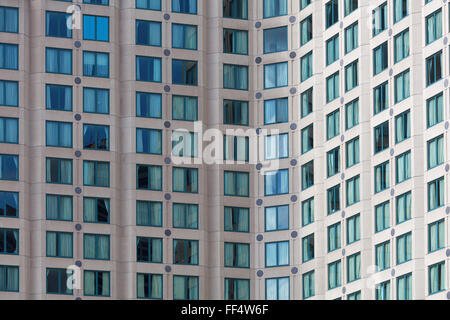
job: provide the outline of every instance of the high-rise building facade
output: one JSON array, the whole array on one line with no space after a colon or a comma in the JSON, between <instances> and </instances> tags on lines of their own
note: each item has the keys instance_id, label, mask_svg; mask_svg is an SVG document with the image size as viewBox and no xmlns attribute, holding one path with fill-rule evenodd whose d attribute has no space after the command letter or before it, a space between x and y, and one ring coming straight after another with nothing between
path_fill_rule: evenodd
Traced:
<instances>
[{"instance_id":1,"label":"high-rise building facade","mask_svg":"<svg viewBox=\"0 0 450 320\"><path fill-rule=\"evenodd\" d=\"M214 299L450 299L449 258L449 145L450 4L435 0L22 0L0 0L0 299Z\"/></svg>"}]
</instances>

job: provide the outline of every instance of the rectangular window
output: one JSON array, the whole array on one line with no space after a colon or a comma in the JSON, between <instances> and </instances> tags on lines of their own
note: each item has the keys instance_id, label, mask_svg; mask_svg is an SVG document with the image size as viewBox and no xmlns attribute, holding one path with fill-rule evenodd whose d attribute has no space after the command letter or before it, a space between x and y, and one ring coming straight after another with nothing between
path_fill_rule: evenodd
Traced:
<instances>
[{"instance_id":1,"label":"rectangular window","mask_svg":"<svg viewBox=\"0 0 450 320\"><path fill-rule=\"evenodd\" d=\"M387 109L389 104L388 95L388 82L386 82L378 86L373 89L373 95L374 111L374 115L375 115Z\"/></svg>"},{"instance_id":2,"label":"rectangular window","mask_svg":"<svg viewBox=\"0 0 450 320\"><path fill-rule=\"evenodd\" d=\"M444 118L443 94L444 93L439 93L439 94L427 100L427 128L433 127L435 125L442 122Z\"/></svg>"},{"instance_id":3,"label":"rectangular window","mask_svg":"<svg viewBox=\"0 0 450 320\"><path fill-rule=\"evenodd\" d=\"M358 37L358 22L356 22L351 25L345 29L345 54L347 54L357 48L358 48L359 44Z\"/></svg>"},{"instance_id":4,"label":"rectangular window","mask_svg":"<svg viewBox=\"0 0 450 320\"><path fill-rule=\"evenodd\" d=\"M348 130L358 125L359 123L359 99L355 99L345 105L345 124L346 130Z\"/></svg>"},{"instance_id":5,"label":"rectangular window","mask_svg":"<svg viewBox=\"0 0 450 320\"><path fill-rule=\"evenodd\" d=\"M361 253L357 253L347 257L347 283L349 283L360 279L361 277Z\"/></svg>"},{"instance_id":6,"label":"rectangular window","mask_svg":"<svg viewBox=\"0 0 450 320\"><path fill-rule=\"evenodd\" d=\"M394 0L394 23L396 23L405 17L408 16L409 12L409 0Z\"/></svg>"},{"instance_id":7,"label":"rectangular window","mask_svg":"<svg viewBox=\"0 0 450 320\"><path fill-rule=\"evenodd\" d=\"M340 146L336 148L327 152L327 176L328 178L333 176L339 173L340 171Z\"/></svg>"},{"instance_id":8,"label":"rectangular window","mask_svg":"<svg viewBox=\"0 0 450 320\"><path fill-rule=\"evenodd\" d=\"M446 274L445 265L445 261L443 261L436 264L432 265L428 267L428 282L429 294L431 295L445 290L445 272Z\"/></svg>"},{"instance_id":9,"label":"rectangular window","mask_svg":"<svg viewBox=\"0 0 450 320\"><path fill-rule=\"evenodd\" d=\"M156 82L160 83L162 80L162 63L161 58L153 57L140 56L136 56L136 81Z\"/></svg>"},{"instance_id":10,"label":"rectangular window","mask_svg":"<svg viewBox=\"0 0 450 320\"><path fill-rule=\"evenodd\" d=\"M136 116L139 117L150 118L161 119L162 115L162 94L156 93L136 92ZM173 102L172 104L178 111L178 103Z\"/></svg>"},{"instance_id":11,"label":"rectangular window","mask_svg":"<svg viewBox=\"0 0 450 320\"><path fill-rule=\"evenodd\" d=\"M310 88L301 94L301 117L303 118L313 112L313 88Z\"/></svg>"},{"instance_id":12,"label":"rectangular window","mask_svg":"<svg viewBox=\"0 0 450 320\"><path fill-rule=\"evenodd\" d=\"M109 151L110 147L109 138L109 126L105 126L88 124L83 124L83 141L84 149L97 150L105 151Z\"/></svg>"},{"instance_id":13,"label":"rectangular window","mask_svg":"<svg viewBox=\"0 0 450 320\"><path fill-rule=\"evenodd\" d=\"M19 267L17 266L12 266L0 265L0 291L3 292L19 292Z\"/></svg>"},{"instance_id":14,"label":"rectangular window","mask_svg":"<svg viewBox=\"0 0 450 320\"><path fill-rule=\"evenodd\" d=\"M162 26L161 22L154 21L136 20L136 45L155 46L160 47L162 42L162 34L161 30Z\"/></svg>"},{"instance_id":15,"label":"rectangular window","mask_svg":"<svg viewBox=\"0 0 450 320\"><path fill-rule=\"evenodd\" d=\"M136 166L137 174L137 189L160 191L162 190L162 166L137 164Z\"/></svg>"},{"instance_id":16,"label":"rectangular window","mask_svg":"<svg viewBox=\"0 0 450 320\"><path fill-rule=\"evenodd\" d=\"M377 233L387 229L390 227L390 203L391 202L387 201L383 203L376 206L375 207L375 232Z\"/></svg>"},{"instance_id":17,"label":"rectangular window","mask_svg":"<svg viewBox=\"0 0 450 320\"><path fill-rule=\"evenodd\" d=\"M282 159L289 157L289 133L283 133L285 134L265 136L265 160L269 160ZM239 150L240 149L236 150L237 155L239 155ZM249 152L248 151L243 153L245 154ZM246 145L248 146L248 140ZM244 149L240 152L245 151Z\"/></svg>"},{"instance_id":18,"label":"rectangular window","mask_svg":"<svg viewBox=\"0 0 450 320\"><path fill-rule=\"evenodd\" d=\"M110 162L94 161L86 161L86 159L83 163L83 181L85 186L102 187L109 188L110 184Z\"/></svg>"},{"instance_id":19,"label":"rectangular window","mask_svg":"<svg viewBox=\"0 0 450 320\"><path fill-rule=\"evenodd\" d=\"M397 63L404 59L410 55L410 50L409 29L407 29L397 34L394 38L394 63Z\"/></svg>"},{"instance_id":20,"label":"rectangular window","mask_svg":"<svg viewBox=\"0 0 450 320\"><path fill-rule=\"evenodd\" d=\"M426 72L427 78L426 82L427 86L431 85L436 82L442 79L442 51L440 51L426 59Z\"/></svg>"},{"instance_id":21,"label":"rectangular window","mask_svg":"<svg viewBox=\"0 0 450 320\"><path fill-rule=\"evenodd\" d=\"M359 163L360 161L360 144L359 137L356 138L346 143L346 167L349 168Z\"/></svg>"},{"instance_id":22,"label":"rectangular window","mask_svg":"<svg viewBox=\"0 0 450 320\"><path fill-rule=\"evenodd\" d=\"M390 241L386 241L386 242L379 244L375 246L375 262L377 269L376 271L379 272L386 270L390 268Z\"/></svg>"},{"instance_id":23,"label":"rectangular window","mask_svg":"<svg viewBox=\"0 0 450 320\"><path fill-rule=\"evenodd\" d=\"M339 19L339 13L338 0L331 0L326 3L325 8L325 15L326 27L327 29L336 23Z\"/></svg>"},{"instance_id":24,"label":"rectangular window","mask_svg":"<svg viewBox=\"0 0 450 320\"><path fill-rule=\"evenodd\" d=\"M198 204L193 204L173 203L173 215L172 219L174 228L191 229L198 229Z\"/></svg>"},{"instance_id":25,"label":"rectangular window","mask_svg":"<svg viewBox=\"0 0 450 320\"><path fill-rule=\"evenodd\" d=\"M178 60L172 59L172 83L174 84L190 86L198 86L198 61L182 60Z\"/></svg>"},{"instance_id":26,"label":"rectangular window","mask_svg":"<svg viewBox=\"0 0 450 320\"><path fill-rule=\"evenodd\" d=\"M288 85L288 61L279 63L264 65L264 89L270 89L275 88L284 87Z\"/></svg>"},{"instance_id":27,"label":"rectangular window","mask_svg":"<svg viewBox=\"0 0 450 320\"><path fill-rule=\"evenodd\" d=\"M372 33L374 37L379 34L383 31L387 29L388 20L388 16L387 0L386 2L382 4L372 11L373 21L373 29Z\"/></svg>"},{"instance_id":28,"label":"rectangular window","mask_svg":"<svg viewBox=\"0 0 450 320\"><path fill-rule=\"evenodd\" d=\"M159 300L163 299L163 276L160 274L151 274L137 273L137 299L155 299Z\"/></svg>"},{"instance_id":29,"label":"rectangular window","mask_svg":"<svg viewBox=\"0 0 450 320\"><path fill-rule=\"evenodd\" d=\"M161 155L162 153L162 130L152 129L146 129L136 128L136 153L152 154Z\"/></svg>"},{"instance_id":30,"label":"rectangular window","mask_svg":"<svg viewBox=\"0 0 450 320\"><path fill-rule=\"evenodd\" d=\"M385 42L374 49L373 50L373 72L374 76L380 73L388 68L388 43L387 41Z\"/></svg>"},{"instance_id":31,"label":"rectangular window","mask_svg":"<svg viewBox=\"0 0 450 320\"><path fill-rule=\"evenodd\" d=\"M67 25L68 19L72 19L70 15L64 12L46 11L46 36L51 37L72 38L72 29L68 28Z\"/></svg>"},{"instance_id":32,"label":"rectangular window","mask_svg":"<svg viewBox=\"0 0 450 320\"><path fill-rule=\"evenodd\" d=\"M411 151L408 151L396 157L396 183L398 184L407 180L411 178Z\"/></svg>"},{"instance_id":33,"label":"rectangular window","mask_svg":"<svg viewBox=\"0 0 450 320\"><path fill-rule=\"evenodd\" d=\"M19 95L18 82L2 80L0 80L0 106L15 107L19 106L18 105L18 97Z\"/></svg>"},{"instance_id":34,"label":"rectangular window","mask_svg":"<svg viewBox=\"0 0 450 320\"><path fill-rule=\"evenodd\" d=\"M399 277L397 277L397 300L412 300L412 273L408 273L410 274L403 275Z\"/></svg>"},{"instance_id":35,"label":"rectangular window","mask_svg":"<svg viewBox=\"0 0 450 320\"><path fill-rule=\"evenodd\" d=\"M326 64L327 66L336 61L339 59L339 34L336 34L336 35L332 37L326 41Z\"/></svg>"},{"instance_id":36,"label":"rectangular window","mask_svg":"<svg viewBox=\"0 0 450 320\"><path fill-rule=\"evenodd\" d=\"M410 232L405 234L404 234L396 238L396 250L397 252L396 257L397 265L404 263L411 260L412 258L412 233Z\"/></svg>"},{"instance_id":37,"label":"rectangular window","mask_svg":"<svg viewBox=\"0 0 450 320\"><path fill-rule=\"evenodd\" d=\"M104 271L96 271L84 270L84 296L97 296L110 297L110 272Z\"/></svg>"},{"instance_id":38,"label":"rectangular window","mask_svg":"<svg viewBox=\"0 0 450 320\"><path fill-rule=\"evenodd\" d=\"M397 224L399 224L409 220L412 218L412 196L411 191L396 197L396 220Z\"/></svg>"},{"instance_id":39,"label":"rectangular window","mask_svg":"<svg viewBox=\"0 0 450 320\"><path fill-rule=\"evenodd\" d=\"M249 172L228 171L224 171L224 196L245 197L249 197Z\"/></svg>"},{"instance_id":40,"label":"rectangular window","mask_svg":"<svg viewBox=\"0 0 450 320\"><path fill-rule=\"evenodd\" d=\"M289 266L289 241L282 241L280 242L271 242L265 243L265 267L267 268L272 267Z\"/></svg>"},{"instance_id":41,"label":"rectangular window","mask_svg":"<svg viewBox=\"0 0 450 320\"><path fill-rule=\"evenodd\" d=\"M314 222L314 198L310 198L302 202L302 226L306 226Z\"/></svg>"},{"instance_id":42,"label":"rectangular window","mask_svg":"<svg viewBox=\"0 0 450 320\"><path fill-rule=\"evenodd\" d=\"M344 16L346 16L353 12L354 11L358 8L358 0L345 0L344 3Z\"/></svg>"},{"instance_id":43,"label":"rectangular window","mask_svg":"<svg viewBox=\"0 0 450 320\"><path fill-rule=\"evenodd\" d=\"M0 191L0 217L3 218L15 218L19 217L19 193L16 192Z\"/></svg>"},{"instance_id":44,"label":"rectangular window","mask_svg":"<svg viewBox=\"0 0 450 320\"><path fill-rule=\"evenodd\" d=\"M445 202L445 192L444 177L440 178L428 183L428 211L432 211L443 206Z\"/></svg>"},{"instance_id":45,"label":"rectangular window","mask_svg":"<svg viewBox=\"0 0 450 320\"><path fill-rule=\"evenodd\" d=\"M156 263L162 263L163 255L163 242L161 238L136 237L136 246L137 262Z\"/></svg>"},{"instance_id":46,"label":"rectangular window","mask_svg":"<svg viewBox=\"0 0 450 320\"><path fill-rule=\"evenodd\" d=\"M247 126L249 122L249 112L248 101L225 100L223 101L224 113L223 120L224 124L237 125Z\"/></svg>"},{"instance_id":47,"label":"rectangular window","mask_svg":"<svg viewBox=\"0 0 450 320\"><path fill-rule=\"evenodd\" d=\"M172 12L182 13L189 14L197 14L197 0L172 0Z\"/></svg>"},{"instance_id":48,"label":"rectangular window","mask_svg":"<svg viewBox=\"0 0 450 320\"><path fill-rule=\"evenodd\" d=\"M162 202L152 201L148 201L136 200L136 225L139 226L158 227L162 227Z\"/></svg>"},{"instance_id":49,"label":"rectangular window","mask_svg":"<svg viewBox=\"0 0 450 320\"><path fill-rule=\"evenodd\" d=\"M227 64L223 64L223 85L224 89L244 90L248 90L248 66L233 65Z\"/></svg>"},{"instance_id":50,"label":"rectangular window","mask_svg":"<svg viewBox=\"0 0 450 320\"><path fill-rule=\"evenodd\" d=\"M327 190L327 211L328 215L332 214L340 210L341 206L340 205L340 186L339 184Z\"/></svg>"},{"instance_id":51,"label":"rectangular window","mask_svg":"<svg viewBox=\"0 0 450 320\"><path fill-rule=\"evenodd\" d=\"M18 70L18 55L19 57L18 49L18 45L13 44L1 43L0 44L0 69Z\"/></svg>"},{"instance_id":52,"label":"rectangular window","mask_svg":"<svg viewBox=\"0 0 450 320\"><path fill-rule=\"evenodd\" d=\"M398 103L410 97L410 73L409 69L395 76L394 84L395 88L395 103Z\"/></svg>"},{"instance_id":53,"label":"rectangular window","mask_svg":"<svg viewBox=\"0 0 450 320\"><path fill-rule=\"evenodd\" d=\"M304 263L314 259L314 234L310 234L302 239L302 262Z\"/></svg>"},{"instance_id":54,"label":"rectangular window","mask_svg":"<svg viewBox=\"0 0 450 320\"><path fill-rule=\"evenodd\" d=\"M60 232L48 231L46 233L46 253L47 257L64 258L73 258L73 233Z\"/></svg>"},{"instance_id":55,"label":"rectangular window","mask_svg":"<svg viewBox=\"0 0 450 320\"><path fill-rule=\"evenodd\" d=\"M264 29L263 33L264 41L264 54L269 54L271 53L287 51L288 49L288 30L287 26L282 26L284 27L280 27L268 29Z\"/></svg>"},{"instance_id":56,"label":"rectangular window","mask_svg":"<svg viewBox=\"0 0 450 320\"><path fill-rule=\"evenodd\" d=\"M336 110L332 112L326 116L327 134L327 140L329 140L339 135L340 133L340 111L341 110L337 109Z\"/></svg>"},{"instance_id":57,"label":"rectangular window","mask_svg":"<svg viewBox=\"0 0 450 320\"><path fill-rule=\"evenodd\" d=\"M224 27L223 34L223 52L230 54L237 54L248 55L248 30L225 29Z\"/></svg>"},{"instance_id":58,"label":"rectangular window","mask_svg":"<svg viewBox=\"0 0 450 320\"><path fill-rule=\"evenodd\" d=\"M314 161L311 161L301 166L302 174L302 190L306 190L314 185ZM288 192L288 188L287 187L286 192L287 193Z\"/></svg>"},{"instance_id":59,"label":"rectangular window","mask_svg":"<svg viewBox=\"0 0 450 320\"><path fill-rule=\"evenodd\" d=\"M70 159L46 158L46 182L54 184L66 184L71 185L73 182L73 161L74 160Z\"/></svg>"},{"instance_id":60,"label":"rectangular window","mask_svg":"<svg viewBox=\"0 0 450 320\"><path fill-rule=\"evenodd\" d=\"M361 300L361 292L360 290L358 291L347 295L347 300Z\"/></svg>"},{"instance_id":61,"label":"rectangular window","mask_svg":"<svg viewBox=\"0 0 450 320\"><path fill-rule=\"evenodd\" d=\"M428 252L431 253L439 250L444 248L445 246L445 220L443 219L436 222L432 223L428 225Z\"/></svg>"},{"instance_id":62,"label":"rectangular window","mask_svg":"<svg viewBox=\"0 0 450 320\"><path fill-rule=\"evenodd\" d=\"M84 259L106 260L110 260L110 235L94 234L84 234Z\"/></svg>"},{"instance_id":63,"label":"rectangular window","mask_svg":"<svg viewBox=\"0 0 450 320\"><path fill-rule=\"evenodd\" d=\"M46 220L65 221L73 221L73 196L60 195L46 194Z\"/></svg>"},{"instance_id":64,"label":"rectangular window","mask_svg":"<svg viewBox=\"0 0 450 320\"><path fill-rule=\"evenodd\" d=\"M109 42L109 17L101 16L87 15L83 15L83 39L86 40L102 41Z\"/></svg>"},{"instance_id":65,"label":"rectangular window","mask_svg":"<svg viewBox=\"0 0 450 320\"><path fill-rule=\"evenodd\" d=\"M90 113L109 114L110 98L110 93L109 89L89 88L85 87L83 90L83 112Z\"/></svg>"},{"instance_id":66,"label":"rectangular window","mask_svg":"<svg viewBox=\"0 0 450 320\"><path fill-rule=\"evenodd\" d=\"M197 25L172 24L172 48L184 49L191 50L197 50Z\"/></svg>"},{"instance_id":67,"label":"rectangular window","mask_svg":"<svg viewBox=\"0 0 450 320\"><path fill-rule=\"evenodd\" d=\"M301 140L302 154L304 154L313 149L314 145L314 131L313 124L312 124L307 127L301 130Z\"/></svg>"},{"instance_id":68,"label":"rectangular window","mask_svg":"<svg viewBox=\"0 0 450 320\"><path fill-rule=\"evenodd\" d=\"M391 292L391 284L390 280L389 280L382 283L377 284L375 288L375 299L378 300L390 300Z\"/></svg>"},{"instance_id":69,"label":"rectangular window","mask_svg":"<svg viewBox=\"0 0 450 320\"><path fill-rule=\"evenodd\" d=\"M0 143L6 143L17 144L18 142L19 126L18 119L14 118L10 118L0 117Z\"/></svg>"},{"instance_id":70,"label":"rectangular window","mask_svg":"<svg viewBox=\"0 0 450 320\"><path fill-rule=\"evenodd\" d=\"M109 53L95 52L83 51L83 76L94 77L109 78Z\"/></svg>"},{"instance_id":71,"label":"rectangular window","mask_svg":"<svg viewBox=\"0 0 450 320\"><path fill-rule=\"evenodd\" d=\"M199 300L199 277L195 276L187 276L173 275L173 300Z\"/></svg>"},{"instance_id":72,"label":"rectangular window","mask_svg":"<svg viewBox=\"0 0 450 320\"><path fill-rule=\"evenodd\" d=\"M340 84L339 75L339 71L326 78L326 91L327 89L326 98L326 102L328 103L335 100L335 99L339 98L340 94L340 87L339 82Z\"/></svg>"},{"instance_id":73,"label":"rectangular window","mask_svg":"<svg viewBox=\"0 0 450 320\"><path fill-rule=\"evenodd\" d=\"M289 230L289 205L281 205L283 206L265 207L265 231L268 232L272 231Z\"/></svg>"},{"instance_id":74,"label":"rectangular window","mask_svg":"<svg viewBox=\"0 0 450 320\"><path fill-rule=\"evenodd\" d=\"M264 103L264 123L265 125L281 123L285 123L289 121L288 98L277 98L279 99L265 100Z\"/></svg>"},{"instance_id":75,"label":"rectangular window","mask_svg":"<svg viewBox=\"0 0 450 320\"><path fill-rule=\"evenodd\" d=\"M136 0L136 8L139 9L143 9L152 10L161 11L161 0Z\"/></svg>"},{"instance_id":76,"label":"rectangular window","mask_svg":"<svg viewBox=\"0 0 450 320\"><path fill-rule=\"evenodd\" d=\"M69 295L73 295L73 289L68 287L68 283L73 284L73 279L72 281L68 278L73 276L73 272L67 269L59 268L46 268L46 293L48 294Z\"/></svg>"},{"instance_id":77,"label":"rectangular window","mask_svg":"<svg viewBox=\"0 0 450 320\"><path fill-rule=\"evenodd\" d=\"M389 121L387 121L383 123L374 128L374 152L375 154L380 152L389 148Z\"/></svg>"},{"instance_id":78,"label":"rectangular window","mask_svg":"<svg viewBox=\"0 0 450 320\"><path fill-rule=\"evenodd\" d=\"M0 228L0 254L17 255L19 254L19 230L17 229L12 229Z\"/></svg>"},{"instance_id":79,"label":"rectangular window","mask_svg":"<svg viewBox=\"0 0 450 320\"><path fill-rule=\"evenodd\" d=\"M269 278L265 280L266 290L266 300L289 300L290 294L290 282L289 277L284 277L282 278Z\"/></svg>"},{"instance_id":80,"label":"rectangular window","mask_svg":"<svg viewBox=\"0 0 450 320\"><path fill-rule=\"evenodd\" d=\"M360 201L360 176L358 175L346 181L346 189L347 206L350 206Z\"/></svg>"},{"instance_id":81,"label":"rectangular window","mask_svg":"<svg viewBox=\"0 0 450 320\"><path fill-rule=\"evenodd\" d=\"M72 111L72 97L73 95L72 90L72 86L68 86L51 84L46 84L46 109L51 110L68 111Z\"/></svg>"},{"instance_id":82,"label":"rectangular window","mask_svg":"<svg viewBox=\"0 0 450 320\"><path fill-rule=\"evenodd\" d=\"M199 241L195 240L189 240L173 239L173 264L192 265L198 265L199 261Z\"/></svg>"},{"instance_id":83,"label":"rectangular window","mask_svg":"<svg viewBox=\"0 0 450 320\"><path fill-rule=\"evenodd\" d=\"M358 72L358 60L356 60L345 67L345 86L346 92L347 92L355 88L359 85Z\"/></svg>"},{"instance_id":84,"label":"rectangular window","mask_svg":"<svg viewBox=\"0 0 450 320\"><path fill-rule=\"evenodd\" d=\"M243 162L249 162L249 137L230 136L224 135L224 160L229 160ZM283 141L281 141L279 146L283 152L283 144L282 146ZM278 142L273 142L276 143Z\"/></svg>"},{"instance_id":85,"label":"rectangular window","mask_svg":"<svg viewBox=\"0 0 450 320\"><path fill-rule=\"evenodd\" d=\"M59 122L51 121L46 121L46 145L50 147L72 148L72 123Z\"/></svg>"},{"instance_id":86,"label":"rectangular window","mask_svg":"<svg viewBox=\"0 0 450 320\"><path fill-rule=\"evenodd\" d=\"M327 234L328 232L327 238L328 252L332 252L341 248L341 223L339 222L328 227L327 230Z\"/></svg>"},{"instance_id":87,"label":"rectangular window","mask_svg":"<svg viewBox=\"0 0 450 320\"><path fill-rule=\"evenodd\" d=\"M399 143L405 140L410 138L411 132L411 123L410 125L411 120L410 109L395 117L396 144L397 143Z\"/></svg>"},{"instance_id":88,"label":"rectangular window","mask_svg":"<svg viewBox=\"0 0 450 320\"><path fill-rule=\"evenodd\" d=\"M234 268L249 268L250 264L250 245L245 243L236 243L224 242L224 266Z\"/></svg>"},{"instance_id":89,"label":"rectangular window","mask_svg":"<svg viewBox=\"0 0 450 320\"><path fill-rule=\"evenodd\" d=\"M443 10L439 9L426 17L425 20L426 24L425 29L426 27L426 43L427 45L442 37L442 11Z\"/></svg>"},{"instance_id":90,"label":"rectangular window","mask_svg":"<svg viewBox=\"0 0 450 320\"><path fill-rule=\"evenodd\" d=\"M287 15L288 11L287 5L287 0L264 0L264 5L263 9L264 13L264 19L274 17Z\"/></svg>"},{"instance_id":91,"label":"rectangular window","mask_svg":"<svg viewBox=\"0 0 450 320\"><path fill-rule=\"evenodd\" d=\"M19 12L18 8L2 6L0 6L0 32L18 33L19 17L18 12L19 14ZM1 283L0 281L0 285L1 287Z\"/></svg>"},{"instance_id":92,"label":"rectangular window","mask_svg":"<svg viewBox=\"0 0 450 320\"><path fill-rule=\"evenodd\" d=\"M51 48L46 48L46 73L56 73L61 74L72 75L72 50L67 49Z\"/></svg>"},{"instance_id":93,"label":"rectangular window","mask_svg":"<svg viewBox=\"0 0 450 320\"><path fill-rule=\"evenodd\" d=\"M389 170L390 165L389 161L387 161L375 167L374 173L375 177L374 182L375 180L375 193L378 193L383 191L389 188L390 186L390 178L389 180L390 172L390 168Z\"/></svg>"},{"instance_id":94,"label":"rectangular window","mask_svg":"<svg viewBox=\"0 0 450 320\"><path fill-rule=\"evenodd\" d=\"M312 15L311 15L301 21L300 24L300 42L301 46L305 45L307 43L311 40L312 40L313 34Z\"/></svg>"},{"instance_id":95,"label":"rectangular window","mask_svg":"<svg viewBox=\"0 0 450 320\"><path fill-rule=\"evenodd\" d=\"M16 155L0 154L0 180L18 181L19 179L19 157Z\"/></svg>"},{"instance_id":96,"label":"rectangular window","mask_svg":"<svg viewBox=\"0 0 450 320\"><path fill-rule=\"evenodd\" d=\"M237 279L225 278L225 300L249 300L250 298L250 280L248 279Z\"/></svg>"},{"instance_id":97,"label":"rectangular window","mask_svg":"<svg viewBox=\"0 0 450 320\"><path fill-rule=\"evenodd\" d=\"M341 260L338 260L329 264L328 265L328 289L330 290L341 286Z\"/></svg>"},{"instance_id":98,"label":"rectangular window","mask_svg":"<svg viewBox=\"0 0 450 320\"><path fill-rule=\"evenodd\" d=\"M172 170L172 176L173 192L194 193L198 193L198 168L189 168L173 167Z\"/></svg>"},{"instance_id":99,"label":"rectangular window","mask_svg":"<svg viewBox=\"0 0 450 320\"><path fill-rule=\"evenodd\" d=\"M223 17L225 18L242 19L247 20L248 18L248 0L223 0Z\"/></svg>"},{"instance_id":100,"label":"rectangular window","mask_svg":"<svg viewBox=\"0 0 450 320\"><path fill-rule=\"evenodd\" d=\"M106 224L110 223L110 200L105 198L99 198L83 197L83 221L87 223L101 223Z\"/></svg>"},{"instance_id":101,"label":"rectangular window","mask_svg":"<svg viewBox=\"0 0 450 320\"><path fill-rule=\"evenodd\" d=\"M230 207L224 207L224 231L229 232L249 232L250 230L249 224L250 220L250 208Z\"/></svg>"}]
</instances>

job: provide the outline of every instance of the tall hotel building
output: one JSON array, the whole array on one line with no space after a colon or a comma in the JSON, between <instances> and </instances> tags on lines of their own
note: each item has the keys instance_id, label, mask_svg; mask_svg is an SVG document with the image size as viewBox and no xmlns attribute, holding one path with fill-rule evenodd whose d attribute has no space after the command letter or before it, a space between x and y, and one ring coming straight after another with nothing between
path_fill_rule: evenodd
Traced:
<instances>
[{"instance_id":1,"label":"tall hotel building","mask_svg":"<svg viewBox=\"0 0 450 320\"><path fill-rule=\"evenodd\" d=\"M0 0L0 299L450 299L449 174L450 3L443 0L33 0ZM212 133L229 129L226 136L217 138L217 161L200 159ZM255 160L255 140L262 141L262 156ZM230 164L219 160L237 160Z\"/></svg>"}]
</instances>

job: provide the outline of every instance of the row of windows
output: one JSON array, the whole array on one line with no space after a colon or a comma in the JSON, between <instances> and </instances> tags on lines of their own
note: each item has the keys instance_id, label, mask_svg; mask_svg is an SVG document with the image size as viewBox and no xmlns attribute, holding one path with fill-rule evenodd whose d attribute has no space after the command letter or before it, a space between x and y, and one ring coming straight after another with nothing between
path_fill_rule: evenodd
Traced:
<instances>
[{"instance_id":1,"label":"row of windows","mask_svg":"<svg viewBox=\"0 0 450 320\"><path fill-rule=\"evenodd\" d=\"M136 273L137 297L143 299L163 299L163 274L152 274ZM84 270L84 296L110 296L110 272L104 271ZM73 289L67 285L69 277L74 274L70 271L65 269L47 268L46 273L46 292L50 294L73 295ZM173 275L173 299L184 299L195 300L199 299L199 278L195 276L189 276ZM225 300L250 300L250 279L243 279L225 278ZM290 296L290 277L270 278L265 280L267 300L287 300ZM428 291L430 295L445 291L445 262L443 261L428 267ZM3 265L0 268L0 291L19 292L19 267ZM412 300L412 273L407 273L396 278L397 300ZM307 299L315 296L315 272L311 271L302 275L303 299ZM391 300L391 280L375 285L375 300ZM341 261L328 266L329 284L340 286L340 275ZM347 276L356 279L361 276L359 267L360 261L359 254L349 257L347 263L352 267ZM361 290L347 295L347 300L361 300Z\"/></svg>"}]
</instances>

